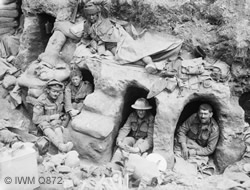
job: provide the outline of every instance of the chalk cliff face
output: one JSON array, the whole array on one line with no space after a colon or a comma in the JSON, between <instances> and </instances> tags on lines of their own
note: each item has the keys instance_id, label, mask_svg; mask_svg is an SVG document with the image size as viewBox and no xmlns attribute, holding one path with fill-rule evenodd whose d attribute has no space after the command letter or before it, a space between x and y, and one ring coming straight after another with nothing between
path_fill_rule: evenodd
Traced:
<instances>
[{"instance_id":1,"label":"chalk cliff face","mask_svg":"<svg viewBox=\"0 0 250 190\"><path fill-rule=\"evenodd\" d=\"M81 147L78 147L80 152L83 151L87 155L92 152L95 156L91 160L101 161L104 157L109 160L112 148L111 144L115 141L115 137L119 128L127 117L130 110L129 106L138 98L142 96L146 97L153 84L159 79L159 77L147 74L144 69L133 66L121 66L108 62L90 62L82 61L79 65L90 70L94 77L95 81L95 91L86 98L85 102L86 106L84 111L78 116L78 121L72 122L72 140ZM213 80L210 87L204 87L202 82L196 89L185 88L181 93L178 87L171 93L165 90L153 98L148 99L155 109L154 144L153 151L160 153L165 156L170 167L173 165L173 157L174 135L178 124L182 122L189 116L197 110L198 106L201 102L208 102L213 106L216 118L220 126L221 137L216 151L214 156L215 160L222 170L228 165L238 160L244 152L244 143L240 140L244 125L244 113L238 102L238 98L232 96L228 83L219 83ZM91 150L91 148L86 150L86 134L95 137L97 132L98 139L104 139L104 141L99 141L95 140L96 143L95 147L106 147L106 149ZM89 125L95 126L100 129L93 129L90 133ZM82 138L76 138L80 133L84 133ZM77 122L86 124L79 127L76 123ZM93 142L89 144L93 145Z\"/></svg>"},{"instance_id":2,"label":"chalk cliff face","mask_svg":"<svg viewBox=\"0 0 250 190\"><path fill-rule=\"evenodd\" d=\"M125 1L110 1L111 9L111 16L133 22L138 26L159 31L173 35L184 40L183 49L192 53L195 46L199 46L203 48L208 57L215 61L219 59L227 63L231 68L232 79L224 83L212 81L210 87L205 87L201 84L198 88L184 88L180 96L178 87L171 92L165 90L150 100L154 108L155 117L154 136L154 152L159 152L167 159L169 167L173 166L173 144L177 123L183 122L190 113L194 113L195 109L200 102L206 101L213 105L220 128L221 136L214 156L215 160L221 171L228 165L240 159L245 147L241 139L244 125L244 112L238 102L239 96L249 88L248 77L249 73L248 64L250 56L249 47L249 10L250 5L249 1L225 0L199 0L191 1L187 0L145 1ZM73 56L76 43L68 38L62 50L63 55L67 61L77 62L81 67L90 71L94 77L95 91L85 99L85 110L78 116L78 121L73 121L69 129L68 137L76 144L76 148L83 157L98 163L104 163L110 160L116 135L131 110L130 105L138 98L142 96L146 97L154 82L160 80L158 76L150 75L145 72L143 68L132 66L120 66L111 62L94 60L88 61ZM22 10L25 16L25 23L17 63L22 68L34 61L45 49L44 34L45 36L44 24L50 19L44 20L44 14L54 17L58 21L69 20L77 1L69 0L22 0ZM76 125L80 122L82 126Z\"/></svg>"}]
</instances>

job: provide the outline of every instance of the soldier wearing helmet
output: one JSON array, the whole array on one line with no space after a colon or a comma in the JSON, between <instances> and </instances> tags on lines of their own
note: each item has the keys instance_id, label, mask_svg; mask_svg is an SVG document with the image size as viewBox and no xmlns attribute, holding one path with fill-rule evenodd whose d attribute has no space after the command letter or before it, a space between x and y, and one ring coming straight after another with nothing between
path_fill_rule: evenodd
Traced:
<instances>
[{"instance_id":1,"label":"soldier wearing helmet","mask_svg":"<svg viewBox=\"0 0 250 190\"><path fill-rule=\"evenodd\" d=\"M120 130L117 139L117 144L118 148L113 157L112 161L118 161L121 157L121 150L123 150L130 153L137 153L141 154L147 151L153 147L153 133L154 117L148 110L152 109L152 107L145 98L140 98L136 100L136 101L131 107L135 109L135 111L130 114L126 122L122 128Z\"/></svg>"},{"instance_id":2,"label":"soldier wearing helmet","mask_svg":"<svg viewBox=\"0 0 250 190\"><path fill-rule=\"evenodd\" d=\"M73 143L72 142L64 143L63 140L63 122L64 118L63 107L64 103L63 102L63 93L60 93L64 90L64 85L60 82L56 80L52 80L47 83L46 90L46 92L39 97L33 109L33 122L38 125L38 126L53 144L62 152L66 152L70 151L73 147Z\"/></svg>"}]
</instances>

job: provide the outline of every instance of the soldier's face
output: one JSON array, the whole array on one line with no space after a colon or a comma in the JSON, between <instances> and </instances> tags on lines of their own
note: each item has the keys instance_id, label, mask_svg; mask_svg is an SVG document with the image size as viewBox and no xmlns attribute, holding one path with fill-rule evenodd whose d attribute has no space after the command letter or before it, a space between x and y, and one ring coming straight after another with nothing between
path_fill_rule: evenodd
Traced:
<instances>
[{"instance_id":1,"label":"soldier's face","mask_svg":"<svg viewBox=\"0 0 250 190\"><path fill-rule=\"evenodd\" d=\"M58 90L51 88L53 89L49 89L48 91L48 95L54 100L56 100L59 96L61 92L62 91Z\"/></svg>"},{"instance_id":2,"label":"soldier's face","mask_svg":"<svg viewBox=\"0 0 250 190\"><path fill-rule=\"evenodd\" d=\"M204 110L200 109L198 113L199 118L201 123L204 124L209 122L213 114L213 113L208 110Z\"/></svg>"},{"instance_id":3,"label":"soldier's face","mask_svg":"<svg viewBox=\"0 0 250 190\"><path fill-rule=\"evenodd\" d=\"M88 21L93 24L94 23L98 20L98 13L93 13L95 14L88 14L87 17Z\"/></svg>"},{"instance_id":4,"label":"soldier's face","mask_svg":"<svg viewBox=\"0 0 250 190\"><path fill-rule=\"evenodd\" d=\"M145 117L146 113L146 110L136 110L136 112L139 118L141 118L141 119Z\"/></svg>"},{"instance_id":5,"label":"soldier's face","mask_svg":"<svg viewBox=\"0 0 250 190\"><path fill-rule=\"evenodd\" d=\"M78 76L75 76L71 78L71 81L73 85L77 87L78 85L79 87L80 81L81 83L82 78Z\"/></svg>"}]
</instances>

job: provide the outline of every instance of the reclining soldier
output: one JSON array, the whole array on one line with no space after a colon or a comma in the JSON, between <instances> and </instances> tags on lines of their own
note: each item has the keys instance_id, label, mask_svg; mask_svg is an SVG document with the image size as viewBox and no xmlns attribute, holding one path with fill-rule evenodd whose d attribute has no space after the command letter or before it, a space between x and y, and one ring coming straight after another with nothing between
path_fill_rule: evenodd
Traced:
<instances>
[{"instance_id":1,"label":"reclining soldier","mask_svg":"<svg viewBox=\"0 0 250 190\"><path fill-rule=\"evenodd\" d=\"M131 107L135 109L135 111L130 114L126 122L119 132L116 143L118 147L112 159L112 162L121 161L122 157L122 150L127 151L125 152L139 154L141 155L149 150L153 147L153 133L154 117L149 111L152 107L145 98L140 98L136 100L136 101Z\"/></svg>"},{"instance_id":2,"label":"reclining soldier","mask_svg":"<svg viewBox=\"0 0 250 190\"><path fill-rule=\"evenodd\" d=\"M64 143L63 140L63 120L65 120L64 114L63 111L63 104L64 106L63 99L64 101L62 90L63 92L64 85L56 80L52 80L47 83L46 90L46 92L41 95L38 99L36 104L34 105L33 112L33 122L38 125L38 126L53 144L57 147L59 151L63 152L67 152L71 150L73 148L73 144L72 142Z\"/></svg>"}]
</instances>

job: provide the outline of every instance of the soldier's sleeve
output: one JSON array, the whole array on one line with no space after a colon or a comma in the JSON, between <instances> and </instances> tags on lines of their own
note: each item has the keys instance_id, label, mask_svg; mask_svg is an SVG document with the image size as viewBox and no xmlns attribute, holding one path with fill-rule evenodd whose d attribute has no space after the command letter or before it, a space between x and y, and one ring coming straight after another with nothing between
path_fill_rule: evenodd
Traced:
<instances>
[{"instance_id":1,"label":"soldier's sleeve","mask_svg":"<svg viewBox=\"0 0 250 190\"><path fill-rule=\"evenodd\" d=\"M65 111L68 112L73 109L71 98L71 90L68 85L65 89L65 94L64 98L65 104Z\"/></svg>"},{"instance_id":2,"label":"soldier's sleeve","mask_svg":"<svg viewBox=\"0 0 250 190\"><path fill-rule=\"evenodd\" d=\"M48 121L49 123L50 119L50 116L46 115L44 115L44 105L41 100L38 99L37 103L34 105L33 110L33 116L32 120L34 123L35 124L40 124L41 122Z\"/></svg>"},{"instance_id":3,"label":"soldier's sleeve","mask_svg":"<svg viewBox=\"0 0 250 190\"><path fill-rule=\"evenodd\" d=\"M89 40L90 38L89 32L90 28L90 26L88 22L84 22L83 27L83 31L81 41L85 42L84 43L85 44L86 44L85 41L86 39Z\"/></svg>"},{"instance_id":4,"label":"soldier's sleeve","mask_svg":"<svg viewBox=\"0 0 250 190\"><path fill-rule=\"evenodd\" d=\"M143 143L139 144L138 146L140 150L141 154L142 153L148 150L153 147L153 139L154 123L154 117L151 115L149 118L148 129L147 136L148 137L144 139Z\"/></svg>"},{"instance_id":5,"label":"soldier's sleeve","mask_svg":"<svg viewBox=\"0 0 250 190\"><path fill-rule=\"evenodd\" d=\"M131 121L132 121L134 116L132 115L134 114L130 114L130 115L127 120L123 127L120 129L117 139L117 141L121 141L128 135L131 130Z\"/></svg>"},{"instance_id":6,"label":"soldier's sleeve","mask_svg":"<svg viewBox=\"0 0 250 190\"><path fill-rule=\"evenodd\" d=\"M179 143L186 143L187 137L186 139L186 135L190 128L191 122L193 121L194 117L194 115L190 116L179 128L177 134L177 138Z\"/></svg>"},{"instance_id":7,"label":"soldier's sleeve","mask_svg":"<svg viewBox=\"0 0 250 190\"><path fill-rule=\"evenodd\" d=\"M214 131L213 129L208 140L208 143L206 147L198 149L197 151L197 155L203 156L207 156L213 153L216 147L219 137L219 128L218 125L214 126Z\"/></svg>"}]
</instances>

